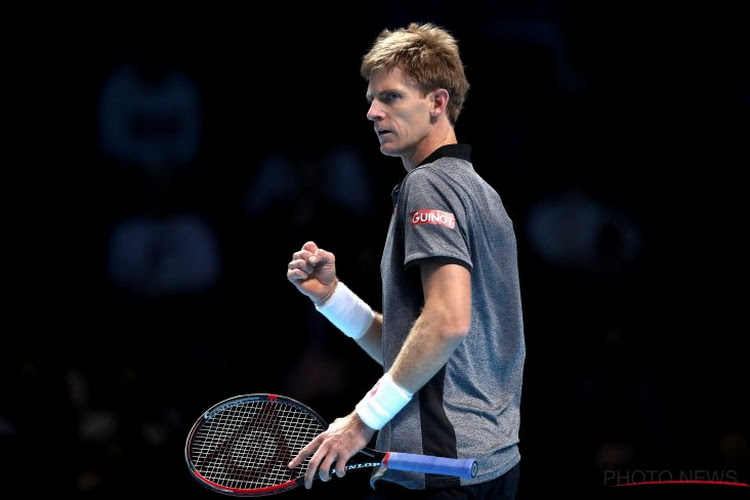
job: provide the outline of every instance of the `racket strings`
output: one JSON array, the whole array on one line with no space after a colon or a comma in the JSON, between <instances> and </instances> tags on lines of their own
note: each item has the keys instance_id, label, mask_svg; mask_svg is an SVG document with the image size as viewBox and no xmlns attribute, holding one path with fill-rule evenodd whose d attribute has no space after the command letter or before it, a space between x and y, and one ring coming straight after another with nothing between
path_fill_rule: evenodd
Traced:
<instances>
[{"instance_id":1,"label":"racket strings","mask_svg":"<svg viewBox=\"0 0 750 500\"><path fill-rule=\"evenodd\" d=\"M196 432L191 447L191 455L196 471L208 480L220 486L240 490L253 490L273 487L294 481L305 473L310 458L294 469L288 469L287 464L305 446L325 428L317 417L305 409L282 401L262 400L230 405L212 414Z\"/></svg>"}]
</instances>

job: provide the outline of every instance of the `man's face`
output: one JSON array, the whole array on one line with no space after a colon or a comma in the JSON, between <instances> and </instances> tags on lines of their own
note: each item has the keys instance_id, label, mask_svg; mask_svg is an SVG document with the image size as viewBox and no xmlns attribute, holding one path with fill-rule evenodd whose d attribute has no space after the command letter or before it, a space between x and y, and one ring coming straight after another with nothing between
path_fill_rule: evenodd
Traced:
<instances>
[{"instance_id":1,"label":"man's face","mask_svg":"<svg viewBox=\"0 0 750 500\"><path fill-rule=\"evenodd\" d=\"M367 91L367 99L370 104L366 117L374 123L374 128L380 144L380 150L384 155L401 157L407 168L416 166L429 152L420 158L428 146L426 139L431 129L431 115L432 103L431 94L423 96L418 86L407 78L399 67L387 72L381 70L372 72Z\"/></svg>"}]
</instances>

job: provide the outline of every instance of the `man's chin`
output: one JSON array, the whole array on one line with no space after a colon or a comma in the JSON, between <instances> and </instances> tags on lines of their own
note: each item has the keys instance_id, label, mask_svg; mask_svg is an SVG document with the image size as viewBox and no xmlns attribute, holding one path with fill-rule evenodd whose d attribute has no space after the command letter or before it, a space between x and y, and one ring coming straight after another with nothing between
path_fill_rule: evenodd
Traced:
<instances>
[{"instance_id":1,"label":"man's chin","mask_svg":"<svg viewBox=\"0 0 750 500\"><path fill-rule=\"evenodd\" d=\"M399 156L398 151L393 148L390 147L386 144L381 144L380 147L380 151L383 155L387 156L391 156L395 157Z\"/></svg>"}]
</instances>

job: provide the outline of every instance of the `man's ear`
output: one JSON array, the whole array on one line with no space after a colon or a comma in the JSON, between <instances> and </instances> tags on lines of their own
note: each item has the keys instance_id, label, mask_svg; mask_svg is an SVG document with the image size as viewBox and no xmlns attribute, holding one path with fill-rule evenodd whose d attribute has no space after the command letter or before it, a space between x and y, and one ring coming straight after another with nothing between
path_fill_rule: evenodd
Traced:
<instances>
[{"instance_id":1,"label":"man's ear","mask_svg":"<svg viewBox=\"0 0 750 500\"><path fill-rule=\"evenodd\" d=\"M433 105L432 111L433 115L446 112L447 106L449 99L449 92L445 89L439 88L432 92L431 100Z\"/></svg>"}]
</instances>

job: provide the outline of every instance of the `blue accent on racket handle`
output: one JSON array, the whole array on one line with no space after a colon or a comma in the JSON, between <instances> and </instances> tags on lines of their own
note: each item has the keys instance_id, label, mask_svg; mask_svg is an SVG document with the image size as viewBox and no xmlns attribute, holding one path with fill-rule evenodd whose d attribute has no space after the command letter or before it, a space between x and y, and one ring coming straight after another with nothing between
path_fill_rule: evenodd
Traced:
<instances>
[{"instance_id":1,"label":"blue accent on racket handle","mask_svg":"<svg viewBox=\"0 0 750 500\"><path fill-rule=\"evenodd\" d=\"M476 476L478 465L475 459L461 459L395 452L388 452L383 460L383 464L387 467L396 470L419 472L455 476L466 478L472 478Z\"/></svg>"}]
</instances>

